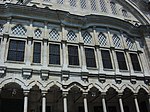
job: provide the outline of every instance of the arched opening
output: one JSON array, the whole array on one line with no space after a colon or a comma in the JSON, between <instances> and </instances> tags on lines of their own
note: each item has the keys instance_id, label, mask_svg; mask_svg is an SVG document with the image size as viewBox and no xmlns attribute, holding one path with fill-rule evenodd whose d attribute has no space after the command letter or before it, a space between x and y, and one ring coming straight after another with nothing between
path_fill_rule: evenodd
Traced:
<instances>
[{"instance_id":1,"label":"arched opening","mask_svg":"<svg viewBox=\"0 0 150 112\"><path fill-rule=\"evenodd\" d=\"M62 92L58 86L55 85L53 86L49 89L47 94L46 95L46 112L63 112L63 105L62 98L63 100Z\"/></svg>"},{"instance_id":2,"label":"arched opening","mask_svg":"<svg viewBox=\"0 0 150 112\"><path fill-rule=\"evenodd\" d=\"M29 106L28 111L31 112L40 112L41 106L41 104L42 100L41 102L42 98L41 91L37 85L33 86L30 90L28 97L29 101L27 102L29 102Z\"/></svg>"},{"instance_id":3,"label":"arched opening","mask_svg":"<svg viewBox=\"0 0 150 112\"><path fill-rule=\"evenodd\" d=\"M15 83L9 83L7 84L3 87L0 95L1 95L0 98L0 112L23 112L23 106L24 102L23 98L24 94L23 96L23 90L19 84Z\"/></svg>"},{"instance_id":4,"label":"arched opening","mask_svg":"<svg viewBox=\"0 0 150 112\"><path fill-rule=\"evenodd\" d=\"M84 112L83 97L83 95L80 89L76 86L73 87L69 90L67 99L68 101L68 111L71 112Z\"/></svg>"},{"instance_id":5,"label":"arched opening","mask_svg":"<svg viewBox=\"0 0 150 112\"><path fill-rule=\"evenodd\" d=\"M136 110L134 100L134 96L132 91L128 88L126 88L123 93L122 100L123 100L124 112L136 112Z\"/></svg>"},{"instance_id":6,"label":"arched opening","mask_svg":"<svg viewBox=\"0 0 150 112\"><path fill-rule=\"evenodd\" d=\"M148 102L148 96L147 92L143 89L140 89L138 93L138 101L140 112L148 112L149 103Z\"/></svg>"},{"instance_id":7,"label":"arched opening","mask_svg":"<svg viewBox=\"0 0 150 112\"><path fill-rule=\"evenodd\" d=\"M106 93L106 97L107 111L110 112L119 112L119 105L118 98L118 94L114 88L109 88L107 92Z\"/></svg>"}]
</instances>

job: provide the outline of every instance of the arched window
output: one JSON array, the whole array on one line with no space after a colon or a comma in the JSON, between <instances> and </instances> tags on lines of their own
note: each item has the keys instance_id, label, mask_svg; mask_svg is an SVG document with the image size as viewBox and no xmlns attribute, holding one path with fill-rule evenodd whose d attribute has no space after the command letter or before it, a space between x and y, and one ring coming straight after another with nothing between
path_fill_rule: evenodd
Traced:
<instances>
[{"instance_id":1,"label":"arched window","mask_svg":"<svg viewBox=\"0 0 150 112\"><path fill-rule=\"evenodd\" d=\"M86 0L80 0L80 4L82 9L85 9L86 7Z\"/></svg>"},{"instance_id":2,"label":"arched window","mask_svg":"<svg viewBox=\"0 0 150 112\"><path fill-rule=\"evenodd\" d=\"M115 14L116 16L117 12L116 5L114 2L110 2L111 10L112 10L112 14Z\"/></svg>"},{"instance_id":3,"label":"arched window","mask_svg":"<svg viewBox=\"0 0 150 112\"><path fill-rule=\"evenodd\" d=\"M69 31L67 35L67 40L70 41L76 41L77 35L76 36L75 32L71 31Z\"/></svg>"},{"instance_id":4,"label":"arched window","mask_svg":"<svg viewBox=\"0 0 150 112\"><path fill-rule=\"evenodd\" d=\"M3 26L4 25L0 24L0 32L4 31L3 30Z\"/></svg>"},{"instance_id":5,"label":"arched window","mask_svg":"<svg viewBox=\"0 0 150 112\"><path fill-rule=\"evenodd\" d=\"M106 5L104 0L99 0L100 6L102 12L107 12L107 10Z\"/></svg>"},{"instance_id":6,"label":"arched window","mask_svg":"<svg viewBox=\"0 0 150 112\"><path fill-rule=\"evenodd\" d=\"M102 46L106 46L107 42L107 40L106 36L102 33L101 32L98 36L98 41L101 47Z\"/></svg>"},{"instance_id":7,"label":"arched window","mask_svg":"<svg viewBox=\"0 0 150 112\"><path fill-rule=\"evenodd\" d=\"M20 24L15 26L11 29L12 34L17 35L24 36L25 35L27 30L21 25Z\"/></svg>"},{"instance_id":8,"label":"arched window","mask_svg":"<svg viewBox=\"0 0 150 112\"><path fill-rule=\"evenodd\" d=\"M57 4L63 4L64 2L64 0L57 0Z\"/></svg>"},{"instance_id":9,"label":"arched window","mask_svg":"<svg viewBox=\"0 0 150 112\"><path fill-rule=\"evenodd\" d=\"M126 43L128 48L130 49L134 49L135 47L135 43L133 42L134 41L129 38L126 38Z\"/></svg>"},{"instance_id":10,"label":"arched window","mask_svg":"<svg viewBox=\"0 0 150 112\"><path fill-rule=\"evenodd\" d=\"M122 12L123 16L125 17L129 16L128 15L127 11L123 9Z\"/></svg>"},{"instance_id":11,"label":"arched window","mask_svg":"<svg viewBox=\"0 0 150 112\"><path fill-rule=\"evenodd\" d=\"M87 32L83 33L82 38L83 36L83 40L85 44L91 44L92 42L92 36L88 33L90 32L85 31Z\"/></svg>"},{"instance_id":12,"label":"arched window","mask_svg":"<svg viewBox=\"0 0 150 112\"><path fill-rule=\"evenodd\" d=\"M52 29L49 33L49 38L52 40L59 40L59 34L57 30L56 29Z\"/></svg>"},{"instance_id":13,"label":"arched window","mask_svg":"<svg viewBox=\"0 0 150 112\"><path fill-rule=\"evenodd\" d=\"M34 32L35 37L37 37L37 38L41 37L42 33L42 31L40 29L36 29Z\"/></svg>"},{"instance_id":14,"label":"arched window","mask_svg":"<svg viewBox=\"0 0 150 112\"><path fill-rule=\"evenodd\" d=\"M113 46L117 48L121 47L121 41L119 37L115 34L112 36L113 44L115 45Z\"/></svg>"},{"instance_id":15,"label":"arched window","mask_svg":"<svg viewBox=\"0 0 150 112\"><path fill-rule=\"evenodd\" d=\"M70 6L75 7L76 7L76 0L70 0Z\"/></svg>"},{"instance_id":16,"label":"arched window","mask_svg":"<svg viewBox=\"0 0 150 112\"><path fill-rule=\"evenodd\" d=\"M96 5L96 0L90 0L91 8L94 12L95 11L97 10Z\"/></svg>"}]
</instances>

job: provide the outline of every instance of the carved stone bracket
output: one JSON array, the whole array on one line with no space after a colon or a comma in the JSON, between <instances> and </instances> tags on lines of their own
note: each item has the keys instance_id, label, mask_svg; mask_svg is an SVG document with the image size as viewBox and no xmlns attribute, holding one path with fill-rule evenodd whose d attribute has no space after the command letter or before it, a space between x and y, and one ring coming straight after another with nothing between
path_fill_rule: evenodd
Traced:
<instances>
[{"instance_id":1,"label":"carved stone bracket","mask_svg":"<svg viewBox=\"0 0 150 112\"><path fill-rule=\"evenodd\" d=\"M42 80L47 80L49 76L49 70L46 70L42 69L41 72L41 76Z\"/></svg>"},{"instance_id":2,"label":"carved stone bracket","mask_svg":"<svg viewBox=\"0 0 150 112\"><path fill-rule=\"evenodd\" d=\"M68 70L62 70L61 72L62 76L62 80L66 80L65 81L69 79L69 77L70 71Z\"/></svg>"},{"instance_id":3,"label":"carved stone bracket","mask_svg":"<svg viewBox=\"0 0 150 112\"><path fill-rule=\"evenodd\" d=\"M106 74L102 73L99 73L98 78L101 83L104 83L106 80Z\"/></svg>"},{"instance_id":4,"label":"carved stone bracket","mask_svg":"<svg viewBox=\"0 0 150 112\"><path fill-rule=\"evenodd\" d=\"M7 68L3 66L0 66L0 78L4 77L6 74L6 70Z\"/></svg>"},{"instance_id":5,"label":"carved stone bracket","mask_svg":"<svg viewBox=\"0 0 150 112\"><path fill-rule=\"evenodd\" d=\"M23 68L22 71L22 75L25 79L29 79L32 75L32 69L27 68Z\"/></svg>"}]
</instances>

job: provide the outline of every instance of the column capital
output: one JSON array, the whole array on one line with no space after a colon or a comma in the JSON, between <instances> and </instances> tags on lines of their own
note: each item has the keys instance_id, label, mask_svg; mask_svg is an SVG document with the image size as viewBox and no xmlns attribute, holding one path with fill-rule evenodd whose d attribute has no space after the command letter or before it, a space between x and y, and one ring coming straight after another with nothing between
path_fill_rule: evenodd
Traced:
<instances>
[{"instance_id":1,"label":"column capital","mask_svg":"<svg viewBox=\"0 0 150 112\"><path fill-rule=\"evenodd\" d=\"M107 95L106 92L101 92L101 96L103 97Z\"/></svg>"},{"instance_id":2,"label":"column capital","mask_svg":"<svg viewBox=\"0 0 150 112\"><path fill-rule=\"evenodd\" d=\"M68 91L63 91L62 93L63 97L67 97L68 93Z\"/></svg>"},{"instance_id":3,"label":"column capital","mask_svg":"<svg viewBox=\"0 0 150 112\"><path fill-rule=\"evenodd\" d=\"M24 95L24 96L28 96L28 95L30 91L31 90L25 90L23 91Z\"/></svg>"},{"instance_id":4,"label":"column capital","mask_svg":"<svg viewBox=\"0 0 150 112\"><path fill-rule=\"evenodd\" d=\"M83 96L86 97L88 94L88 92L83 92Z\"/></svg>"},{"instance_id":5,"label":"column capital","mask_svg":"<svg viewBox=\"0 0 150 112\"><path fill-rule=\"evenodd\" d=\"M42 97L45 97L48 92L45 90L43 90L42 93Z\"/></svg>"},{"instance_id":6,"label":"column capital","mask_svg":"<svg viewBox=\"0 0 150 112\"><path fill-rule=\"evenodd\" d=\"M135 93L133 94L134 98L137 98L138 94L139 93Z\"/></svg>"},{"instance_id":7,"label":"column capital","mask_svg":"<svg viewBox=\"0 0 150 112\"><path fill-rule=\"evenodd\" d=\"M118 93L118 97L121 98L123 95L123 93Z\"/></svg>"}]
</instances>

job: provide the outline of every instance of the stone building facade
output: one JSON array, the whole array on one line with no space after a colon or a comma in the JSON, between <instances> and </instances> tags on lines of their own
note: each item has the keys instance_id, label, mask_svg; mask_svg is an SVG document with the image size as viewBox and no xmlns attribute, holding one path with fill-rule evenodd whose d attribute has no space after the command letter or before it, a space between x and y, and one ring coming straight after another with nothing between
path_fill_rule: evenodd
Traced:
<instances>
[{"instance_id":1,"label":"stone building facade","mask_svg":"<svg viewBox=\"0 0 150 112\"><path fill-rule=\"evenodd\" d=\"M150 4L148 0L0 0L0 112L150 112L150 38Z\"/></svg>"}]
</instances>

